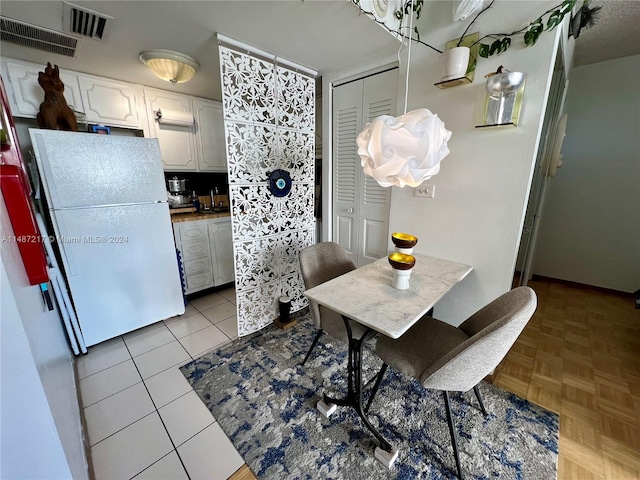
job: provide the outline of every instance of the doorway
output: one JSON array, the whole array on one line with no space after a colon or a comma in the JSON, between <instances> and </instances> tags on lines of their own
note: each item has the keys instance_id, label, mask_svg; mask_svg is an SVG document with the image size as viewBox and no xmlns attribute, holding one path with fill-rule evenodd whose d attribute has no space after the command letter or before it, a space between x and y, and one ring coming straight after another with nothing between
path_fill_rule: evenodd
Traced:
<instances>
[{"instance_id":1,"label":"doorway","mask_svg":"<svg viewBox=\"0 0 640 480\"><path fill-rule=\"evenodd\" d=\"M344 248L350 255L355 265L361 267L387 255L390 201L390 189L382 187L372 178L363 174L357 150L356 137L373 118L383 115L395 116L397 100L397 83L398 69L395 68L346 83L333 88L332 139L333 205L332 222L333 240Z\"/></svg>"},{"instance_id":2,"label":"doorway","mask_svg":"<svg viewBox=\"0 0 640 480\"><path fill-rule=\"evenodd\" d=\"M524 223L514 274L514 286L526 285L532 276L532 269L538 232L540 227L549 180L547 173L555 142L559 120L564 109L567 87L567 82L563 54L562 42L560 42L556 53L556 57L549 95L540 140Z\"/></svg>"}]
</instances>

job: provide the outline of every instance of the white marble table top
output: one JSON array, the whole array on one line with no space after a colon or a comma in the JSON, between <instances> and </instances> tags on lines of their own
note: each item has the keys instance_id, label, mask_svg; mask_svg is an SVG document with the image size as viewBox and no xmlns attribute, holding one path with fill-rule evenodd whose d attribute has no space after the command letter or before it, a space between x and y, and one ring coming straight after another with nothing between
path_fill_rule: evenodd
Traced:
<instances>
[{"instance_id":1,"label":"white marble table top","mask_svg":"<svg viewBox=\"0 0 640 480\"><path fill-rule=\"evenodd\" d=\"M368 327L394 339L398 338L403 334L429 310L456 284L472 271L472 267L456 262L418 254L412 254L416 259L416 263L412 270L409 289L399 290L392 287L393 270L386 257L333 279L303 292L308 298Z\"/></svg>"}]
</instances>

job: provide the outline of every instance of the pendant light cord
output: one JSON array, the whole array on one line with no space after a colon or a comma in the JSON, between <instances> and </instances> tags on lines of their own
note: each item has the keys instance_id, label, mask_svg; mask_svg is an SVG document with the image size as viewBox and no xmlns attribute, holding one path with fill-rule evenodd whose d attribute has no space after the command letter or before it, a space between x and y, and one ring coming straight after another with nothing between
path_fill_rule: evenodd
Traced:
<instances>
[{"instance_id":1,"label":"pendant light cord","mask_svg":"<svg viewBox=\"0 0 640 480\"><path fill-rule=\"evenodd\" d=\"M409 40L407 60L407 64L405 84L405 90L404 109L403 114L406 114L407 110L408 93L409 85L409 75L411 58L411 54L412 34L413 30L414 0L411 0L411 6L409 28L409 34L408 38Z\"/></svg>"}]
</instances>

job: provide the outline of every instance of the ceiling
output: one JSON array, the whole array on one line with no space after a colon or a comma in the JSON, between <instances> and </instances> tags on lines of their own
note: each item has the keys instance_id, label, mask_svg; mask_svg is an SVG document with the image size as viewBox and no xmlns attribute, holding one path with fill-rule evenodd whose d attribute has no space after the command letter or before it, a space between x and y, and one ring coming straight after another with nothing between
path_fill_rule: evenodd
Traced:
<instances>
[{"instance_id":1,"label":"ceiling","mask_svg":"<svg viewBox=\"0 0 640 480\"><path fill-rule=\"evenodd\" d=\"M640 2L636 0L592 0L591 6L603 6L596 16L596 24L588 30L582 30L576 44L574 66L581 66L631 55L640 54Z\"/></svg>"},{"instance_id":2,"label":"ceiling","mask_svg":"<svg viewBox=\"0 0 640 480\"><path fill-rule=\"evenodd\" d=\"M1 46L2 56L40 63L53 62L64 68L179 92L219 100L221 96L216 33L220 33L317 71L323 74L373 57L392 55L397 49L396 40L352 6L348 0L174 1L72 1L72 3L114 17L111 29L104 41L82 39L74 58L57 55L4 42ZM603 5L595 27L582 31L576 45L575 66L583 65L640 53L640 2L636 0L593 0L591 5ZM172 87L155 77L138 59L140 51L157 48L175 50L196 57L202 68L190 82ZM49 1L22 1L2 0L0 13L4 16L64 33L62 22L63 2L59 0ZM432 0L425 0L425 12Z\"/></svg>"},{"instance_id":3,"label":"ceiling","mask_svg":"<svg viewBox=\"0 0 640 480\"><path fill-rule=\"evenodd\" d=\"M278 1L105 1L94 1L72 1L71 3L114 17L114 22L105 40L83 39L77 49L75 58L58 55L2 42L2 56L40 63L53 62L63 68L208 98L221 99L216 32L320 72L328 72L380 54L393 54L397 49L396 40L346 1L300 0ZM202 67L190 82L172 87L166 82L158 79L138 59L139 52L151 49L170 49L190 55L197 59ZM0 13L6 17L65 33L62 24L63 1L20 1L2 0Z\"/></svg>"}]
</instances>

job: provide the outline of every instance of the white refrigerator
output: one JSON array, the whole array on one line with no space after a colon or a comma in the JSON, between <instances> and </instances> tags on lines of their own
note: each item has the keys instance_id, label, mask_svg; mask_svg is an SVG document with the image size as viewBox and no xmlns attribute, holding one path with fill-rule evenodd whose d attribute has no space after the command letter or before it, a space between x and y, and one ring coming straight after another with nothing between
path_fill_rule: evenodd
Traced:
<instances>
[{"instance_id":1,"label":"white refrigerator","mask_svg":"<svg viewBox=\"0 0 640 480\"><path fill-rule=\"evenodd\" d=\"M40 176L71 296L85 343L89 346L184 312L184 304L158 141L151 139L36 129L29 130Z\"/></svg>"}]
</instances>

